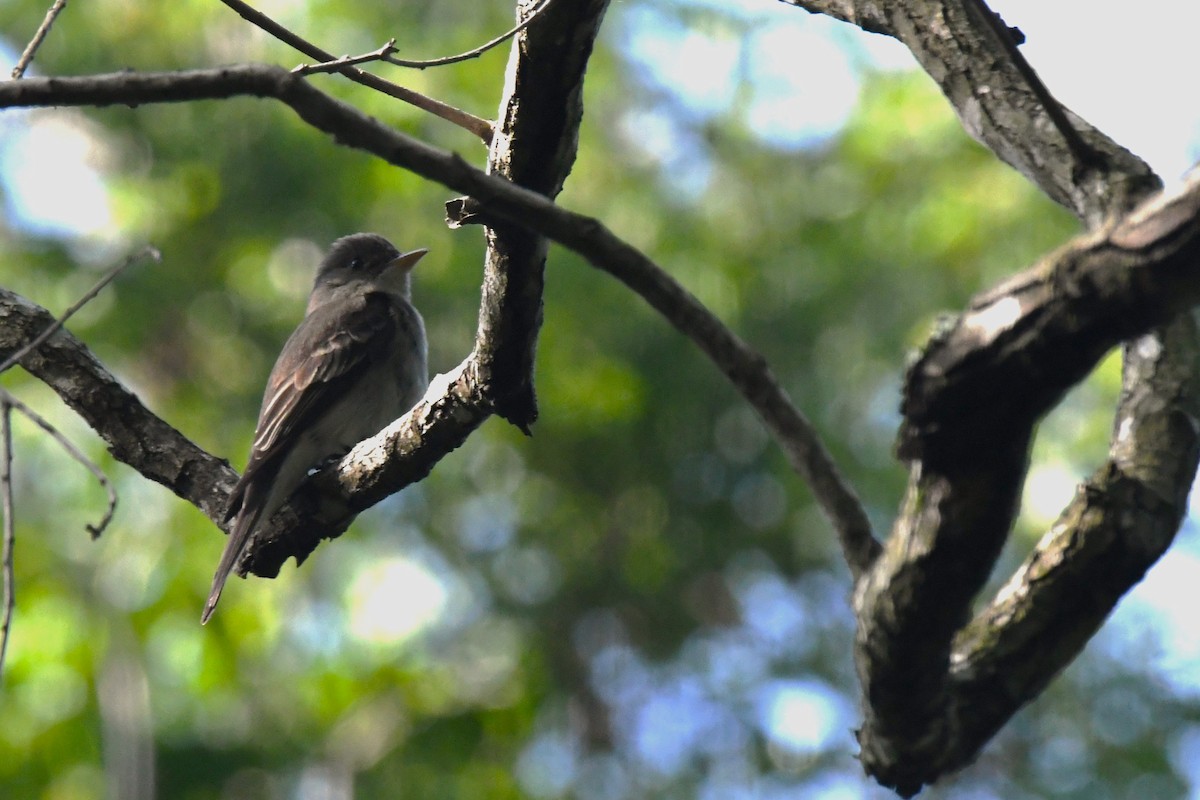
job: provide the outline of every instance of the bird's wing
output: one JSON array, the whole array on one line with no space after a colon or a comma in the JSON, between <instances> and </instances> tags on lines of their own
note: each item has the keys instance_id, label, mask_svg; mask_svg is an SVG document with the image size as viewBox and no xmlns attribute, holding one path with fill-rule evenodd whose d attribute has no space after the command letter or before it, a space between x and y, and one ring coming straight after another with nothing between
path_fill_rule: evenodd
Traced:
<instances>
[{"instance_id":1,"label":"bird's wing","mask_svg":"<svg viewBox=\"0 0 1200 800\"><path fill-rule=\"evenodd\" d=\"M342 385L351 382L375 360L386 354L392 340L396 324L389 301L381 294L369 294L342 301L326 303L307 316L288 340L270 375L251 453L251 460L267 458L282 444L287 447L294 432L336 400Z\"/></svg>"},{"instance_id":2,"label":"bird's wing","mask_svg":"<svg viewBox=\"0 0 1200 800\"><path fill-rule=\"evenodd\" d=\"M270 470L269 465L291 448L296 431L302 431L340 396L345 386L351 384L379 358L387 354L397 325L391 303L384 295L373 293L324 303L307 315L286 342L269 378L247 467L231 495L228 518L236 514L242 503L245 487L260 470Z\"/></svg>"}]
</instances>

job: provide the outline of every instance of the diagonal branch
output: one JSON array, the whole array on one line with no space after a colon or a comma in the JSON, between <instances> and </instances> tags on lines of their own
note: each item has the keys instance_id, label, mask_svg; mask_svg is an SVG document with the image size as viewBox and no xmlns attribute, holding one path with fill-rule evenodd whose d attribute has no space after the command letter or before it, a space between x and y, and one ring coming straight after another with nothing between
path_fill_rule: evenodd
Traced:
<instances>
[{"instance_id":1,"label":"diagonal branch","mask_svg":"<svg viewBox=\"0 0 1200 800\"><path fill-rule=\"evenodd\" d=\"M1019 56L1008 32L995 24L995 16L981 0L913 0L885 4L875 0L782 0L790 4L857 24L865 30L890 34L905 44L948 99L967 132L1054 199L1095 228L1107 215L1123 213L1161 185L1146 163L1039 90L1040 81L1029 82L1030 67Z\"/></svg>"},{"instance_id":2,"label":"diagonal branch","mask_svg":"<svg viewBox=\"0 0 1200 800\"><path fill-rule=\"evenodd\" d=\"M1085 168L1104 167L1103 159L1080 135L1075 126L1067 117L1064 108L1052 95L1020 51L1012 31L1004 24L998 14L992 11L983 0L968 0L968 8L973 9L986 28L991 30L994 40L1006 51L1009 65L1017 71L1026 86L1034 95L1066 145L1076 163Z\"/></svg>"},{"instance_id":3,"label":"diagonal branch","mask_svg":"<svg viewBox=\"0 0 1200 800\"><path fill-rule=\"evenodd\" d=\"M935 338L909 371L902 409L905 419L899 447L901 457L941 468L975 457L981 438L992 439L995 427L1026 425L1048 411L1068 388L1084 377L1106 352L1122 341L1163 323L1200 301L1200 284L1194 266L1200 262L1200 174L1198 170L1174 192L1156 195L1118 223L1098 233L1079 238L1034 267L973 299L955 325Z\"/></svg>"}]
</instances>

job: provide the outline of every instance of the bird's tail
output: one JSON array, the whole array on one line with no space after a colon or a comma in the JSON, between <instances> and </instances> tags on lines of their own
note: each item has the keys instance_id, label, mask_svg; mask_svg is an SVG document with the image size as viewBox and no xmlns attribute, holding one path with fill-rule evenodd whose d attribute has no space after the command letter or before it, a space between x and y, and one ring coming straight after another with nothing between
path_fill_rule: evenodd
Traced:
<instances>
[{"instance_id":1,"label":"bird's tail","mask_svg":"<svg viewBox=\"0 0 1200 800\"><path fill-rule=\"evenodd\" d=\"M251 502L251 498L247 496L234 522L233 526L214 576L212 586L201 617L201 623L205 625L214 611L228 577L245 547L251 533L265 508L261 502Z\"/></svg>"}]
</instances>

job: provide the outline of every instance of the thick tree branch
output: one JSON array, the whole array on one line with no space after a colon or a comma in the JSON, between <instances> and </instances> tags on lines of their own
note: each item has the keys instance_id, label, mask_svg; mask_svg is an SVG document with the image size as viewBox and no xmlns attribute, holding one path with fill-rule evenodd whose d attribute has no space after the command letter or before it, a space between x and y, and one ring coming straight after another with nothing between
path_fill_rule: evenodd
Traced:
<instances>
[{"instance_id":1,"label":"thick tree branch","mask_svg":"<svg viewBox=\"0 0 1200 800\"><path fill-rule=\"evenodd\" d=\"M1038 419L1112 347L1200 302L1200 178L1198 174L1177 194L1153 198L1120 223L1076 241L1037 266L977 298L954 326L934 339L909 372L899 453L914 463L904 507L881 558L857 590L859 672L867 702L861 738L863 764L883 782L908 795L945 772L967 765L996 729L1076 655L1103 618L1167 546L1184 513L1198 452L1196 328L1185 318L1141 340L1127 352L1125 386L1110 462L1086 485L1052 531L983 615L956 637L1011 527L1027 464L1029 440Z\"/></svg>"},{"instance_id":2,"label":"thick tree branch","mask_svg":"<svg viewBox=\"0 0 1200 800\"><path fill-rule=\"evenodd\" d=\"M913 461L909 491L885 554L855 595L859 626L857 661L864 694L863 763L869 774L906 794L971 760L990 735L1076 655L1118 599L1168 545L1196 469L1195 382L1178 379L1194 370L1198 345L1196 326L1182 319L1126 348L1125 384L1109 463L1099 470L999 597L951 644L1013 521L1035 421L1118 340L1197 301L1189 288L1186 301L1152 309L1112 302L1113 292L1137 299L1147 278L1167 292L1175 279L1190 283L1196 256L1189 239L1196 209L1194 182L1183 195L1159 201L1096 239L1071 245L1043 271L1032 270L977 298L953 329L933 339L906 388L901 453ZM968 132L1093 228L1122 215L1158 188L1159 180L1143 162L1057 103L1018 53L1015 41L981 0L912 0L906 3L786 1L896 36L907 45L949 99ZM1167 275L1141 267L1170 264Z\"/></svg>"},{"instance_id":3,"label":"thick tree branch","mask_svg":"<svg viewBox=\"0 0 1200 800\"><path fill-rule=\"evenodd\" d=\"M971 713L961 715L961 745L947 755L949 769L968 764L976 749L1010 718L1014 710L1036 694L1077 655L1131 585L1139 581L1172 542L1187 509L1187 490L1200 459L1200 403L1196 385L1200 377L1200 354L1194 312L1179 316L1170 327L1128 343L1125 366L1135 397L1127 397L1118 416L1111 459L1078 492L1074 500L994 600L956 638L951 657L951 681L962 686L955 694L969 698Z\"/></svg>"},{"instance_id":4,"label":"thick tree branch","mask_svg":"<svg viewBox=\"0 0 1200 800\"><path fill-rule=\"evenodd\" d=\"M886 9L893 4L882 0L778 0L781 2L797 6L815 14L823 14L852 24L867 32L896 36Z\"/></svg>"},{"instance_id":5,"label":"thick tree branch","mask_svg":"<svg viewBox=\"0 0 1200 800\"><path fill-rule=\"evenodd\" d=\"M909 371L902 408L905 419L898 447L901 457L941 469L951 468L978 455L980 440L993 440L995 429L1029 426L1054 405L1065 391L1085 376L1105 353L1124 340L1165 322L1200 301L1200 175L1198 171L1178 191L1153 197L1118 224L1075 241L1037 265L974 299L955 325L936 337Z\"/></svg>"}]
</instances>

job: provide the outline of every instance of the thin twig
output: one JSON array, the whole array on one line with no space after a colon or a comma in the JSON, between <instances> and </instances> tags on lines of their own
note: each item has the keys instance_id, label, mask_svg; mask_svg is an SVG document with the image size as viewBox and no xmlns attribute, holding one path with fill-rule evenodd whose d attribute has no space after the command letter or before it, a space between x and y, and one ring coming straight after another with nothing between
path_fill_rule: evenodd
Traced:
<instances>
[{"instance_id":1,"label":"thin twig","mask_svg":"<svg viewBox=\"0 0 1200 800\"><path fill-rule=\"evenodd\" d=\"M356 82L410 104L475 134L486 144L490 145L493 131L492 123L469 113L352 66L347 66L338 70L339 73ZM337 57L296 34L240 0L220 0L225 5L239 14L242 18L300 52L321 62L336 61Z\"/></svg>"},{"instance_id":2,"label":"thin twig","mask_svg":"<svg viewBox=\"0 0 1200 800\"><path fill-rule=\"evenodd\" d=\"M383 59L390 53L395 51L396 38L392 38L377 50L357 56L344 56L336 60L317 64L302 64L292 69L293 74L302 76L319 73L338 72L341 68Z\"/></svg>"},{"instance_id":3,"label":"thin twig","mask_svg":"<svg viewBox=\"0 0 1200 800\"><path fill-rule=\"evenodd\" d=\"M3 457L0 463L0 506L3 516L3 553L2 557L3 585L3 619L0 625L0 675L2 675L15 605L15 580L14 563L15 529L12 497L11 474L12 450L11 421L11 406L4 400L0 400L0 436L3 440Z\"/></svg>"},{"instance_id":4,"label":"thin twig","mask_svg":"<svg viewBox=\"0 0 1200 800\"><path fill-rule=\"evenodd\" d=\"M127 258L107 273L75 303L71 306L48 327L32 340L0 363L0 373L6 371L60 330L68 319L93 298L121 272L137 261L147 257L157 262L161 260L161 253L154 247L148 245Z\"/></svg>"},{"instance_id":5,"label":"thin twig","mask_svg":"<svg viewBox=\"0 0 1200 800\"><path fill-rule=\"evenodd\" d=\"M554 0L543 0L540 4L535 8L519 23L508 31L482 45L460 54L427 60L409 60L396 58L386 53L381 59L390 64L408 68L423 69L457 63L477 57L510 39L528 27Z\"/></svg>"},{"instance_id":6,"label":"thin twig","mask_svg":"<svg viewBox=\"0 0 1200 800\"><path fill-rule=\"evenodd\" d=\"M66 5L67 0L55 0L45 16L41 24L20 57L16 65L11 72L11 76L14 80L22 78L25 72L50 30L58 15Z\"/></svg>"},{"instance_id":7,"label":"thin twig","mask_svg":"<svg viewBox=\"0 0 1200 800\"><path fill-rule=\"evenodd\" d=\"M465 52L455 55L426 60L401 59L394 56L396 39L392 38L384 45L376 50L356 56L347 56L317 64L305 64L292 69L293 73L299 75L334 72L340 72L341 68L374 61L381 61L397 66L422 70L428 68L458 63L478 57L515 36L530 25L554 0L543 0L521 22L506 32L479 46Z\"/></svg>"},{"instance_id":8,"label":"thin twig","mask_svg":"<svg viewBox=\"0 0 1200 800\"><path fill-rule=\"evenodd\" d=\"M67 454L90 472L106 492L108 499L108 504L105 514L97 525L86 524L85 528L94 540L101 535L113 518L118 500L115 489L100 467L80 450L63 434L54 427L50 422L5 390L0 389L0 406L17 410L48 434L62 447Z\"/></svg>"}]
</instances>

